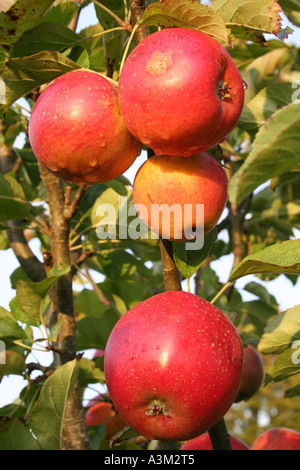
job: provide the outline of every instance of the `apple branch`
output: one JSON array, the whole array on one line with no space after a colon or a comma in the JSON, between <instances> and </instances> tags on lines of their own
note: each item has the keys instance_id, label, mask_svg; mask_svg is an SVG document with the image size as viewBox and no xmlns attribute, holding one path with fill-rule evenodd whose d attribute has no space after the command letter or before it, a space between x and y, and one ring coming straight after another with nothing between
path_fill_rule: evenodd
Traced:
<instances>
[{"instance_id":1,"label":"apple branch","mask_svg":"<svg viewBox=\"0 0 300 470\"><path fill-rule=\"evenodd\" d=\"M62 263L66 265L70 265L69 239L69 219L65 217L64 211L65 207L65 197L63 184L62 180L58 178L44 167L40 165L40 172L43 183L47 192L50 216L51 234L51 247L53 263L59 267ZM61 322L57 344L55 350L58 354L61 365L76 358L76 336L72 284L72 274L70 273L59 278L55 291L56 310L57 320ZM81 405L81 400L78 380L69 399L66 409L63 426L63 448L69 450L90 450L90 445L85 422L84 412Z\"/></svg>"}]
</instances>

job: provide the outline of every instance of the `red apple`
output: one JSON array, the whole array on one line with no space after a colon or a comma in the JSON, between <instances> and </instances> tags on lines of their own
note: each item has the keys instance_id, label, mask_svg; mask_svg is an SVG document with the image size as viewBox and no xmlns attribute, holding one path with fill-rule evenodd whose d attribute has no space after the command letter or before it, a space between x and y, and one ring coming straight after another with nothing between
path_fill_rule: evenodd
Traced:
<instances>
[{"instance_id":1,"label":"red apple","mask_svg":"<svg viewBox=\"0 0 300 470\"><path fill-rule=\"evenodd\" d=\"M243 350L243 369L241 381L238 393L235 402L239 402L243 400L247 400L253 396L259 389L263 382L264 376L264 365L261 356L257 350L253 346L249 345Z\"/></svg>"},{"instance_id":2,"label":"red apple","mask_svg":"<svg viewBox=\"0 0 300 470\"><path fill-rule=\"evenodd\" d=\"M267 430L260 435L251 446L251 450L300 450L300 433L292 429L281 427Z\"/></svg>"},{"instance_id":3,"label":"red apple","mask_svg":"<svg viewBox=\"0 0 300 470\"><path fill-rule=\"evenodd\" d=\"M181 450L213 450L212 444L208 433L205 433L185 443L181 448ZM242 441L234 436L230 435L230 441L232 450L250 450L250 448Z\"/></svg>"},{"instance_id":4,"label":"red apple","mask_svg":"<svg viewBox=\"0 0 300 470\"><path fill-rule=\"evenodd\" d=\"M46 87L39 97L33 109L29 123L29 139L34 153L39 162L65 181L77 183L97 183L109 181L119 176L129 168L141 151L141 145L127 130L119 109L117 89L107 80L97 73L87 70L75 70L59 76Z\"/></svg>"},{"instance_id":5,"label":"red apple","mask_svg":"<svg viewBox=\"0 0 300 470\"><path fill-rule=\"evenodd\" d=\"M244 83L236 66L229 54L219 42L204 33L195 30L182 28L168 28L152 34L139 43L127 58L121 71L119 82L119 99L121 111L128 128L135 137L153 150L158 155L163 154L179 156L189 156L207 150L224 140L236 125L242 111L244 99Z\"/></svg>"},{"instance_id":6,"label":"red apple","mask_svg":"<svg viewBox=\"0 0 300 470\"><path fill-rule=\"evenodd\" d=\"M123 428L126 424L121 417L115 410L111 402L104 401L103 397L100 395L89 402L85 417L87 426L98 426L104 423L106 427L106 431L104 439L109 439Z\"/></svg>"},{"instance_id":7,"label":"red apple","mask_svg":"<svg viewBox=\"0 0 300 470\"><path fill-rule=\"evenodd\" d=\"M242 371L242 346L240 338L232 322L216 307L194 294L182 291L169 291L157 294L133 307L117 323L110 334L105 351L104 369L107 387L115 407L128 425L147 439L171 440L180 441L191 439L206 431L216 424L227 412L231 406L237 393Z\"/></svg>"},{"instance_id":8,"label":"red apple","mask_svg":"<svg viewBox=\"0 0 300 470\"><path fill-rule=\"evenodd\" d=\"M227 201L227 192L228 182L226 174L220 163L206 151L188 158L176 157L164 155L151 157L140 167L136 175L133 186L133 199L140 218L154 232L164 238L175 240L182 240L194 238L202 232L207 233L215 226L221 216ZM204 217L203 224L199 223L201 219L197 217L197 204L203 204L204 210Z\"/></svg>"}]
</instances>

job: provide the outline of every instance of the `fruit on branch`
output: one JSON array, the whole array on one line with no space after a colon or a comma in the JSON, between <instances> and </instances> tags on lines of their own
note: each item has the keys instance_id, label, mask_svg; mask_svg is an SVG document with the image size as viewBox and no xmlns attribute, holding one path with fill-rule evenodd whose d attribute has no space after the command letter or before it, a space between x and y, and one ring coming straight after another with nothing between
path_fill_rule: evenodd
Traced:
<instances>
[{"instance_id":1,"label":"fruit on branch","mask_svg":"<svg viewBox=\"0 0 300 470\"><path fill-rule=\"evenodd\" d=\"M179 441L192 439L211 428L225 415L232 404L237 393L242 371L242 346L240 338L232 322L216 307L194 294L182 291L170 291L157 294L131 308L117 323L110 334L105 351L104 369L107 387L115 407L128 425L147 439L172 440Z\"/></svg>"},{"instance_id":2,"label":"fruit on branch","mask_svg":"<svg viewBox=\"0 0 300 470\"><path fill-rule=\"evenodd\" d=\"M124 421L121 417L115 410L112 403L105 401L100 394L98 397L92 400L88 404L88 408L85 415L86 423L87 426L98 426L105 423L106 431L104 439L109 439L118 432L126 425Z\"/></svg>"},{"instance_id":3,"label":"fruit on branch","mask_svg":"<svg viewBox=\"0 0 300 470\"><path fill-rule=\"evenodd\" d=\"M182 28L168 28L151 34L138 44L127 58L121 71L119 82L119 99L121 111L127 126L131 133L144 144L154 150L157 155L164 154L179 156L189 156L209 149L224 140L237 124L243 107L244 97L244 83L234 62L223 46L213 38L199 31Z\"/></svg>"},{"instance_id":4,"label":"fruit on branch","mask_svg":"<svg viewBox=\"0 0 300 470\"><path fill-rule=\"evenodd\" d=\"M241 381L238 393L235 402L239 402L251 398L259 389L263 382L264 376L264 366L262 358L257 349L250 345L243 349L243 369Z\"/></svg>"},{"instance_id":5,"label":"fruit on branch","mask_svg":"<svg viewBox=\"0 0 300 470\"><path fill-rule=\"evenodd\" d=\"M181 450L213 450L212 444L208 433L205 433L185 443L181 448ZM230 435L230 441L232 450L250 450L250 448L242 441L234 436Z\"/></svg>"},{"instance_id":6,"label":"fruit on branch","mask_svg":"<svg viewBox=\"0 0 300 470\"><path fill-rule=\"evenodd\" d=\"M68 182L92 184L109 181L119 176L129 168L141 151L141 144L128 132L120 112L116 87L105 78L94 72L87 70L75 70L62 75L53 81L43 90L34 107L29 123L29 139L34 153L39 162L59 177Z\"/></svg>"},{"instance_id":7,"label":"fruit on branch","mask_svg":"<svg viewBox=\"0 0 300 470\"><path fill-rule=\"evenodd\" d=\"M254 442L251 447L251 450L300 450L300 433L292 429L282 427L270 429L262 433Z\"/></svg>"},{"instance_id":8,"label":"fruit on branch","mask_svg":"<svg viewBox=\"0 0 300 470\"><path fill-rule=\"evenodd\" d=\"M145 161L136 174L133 186L133 198L137 212L144 223L154 232L164 238L174 240L183 240L195 238L197 235L209 232L216 224L221 216L227 201L227 192L228 182L226 174L220 163L212 156L205 152L186 158L163 155L154 156ZM199 217L201 213L197 211L202 203L204 211L204 218Z\"/></svg>"}]
</instances>

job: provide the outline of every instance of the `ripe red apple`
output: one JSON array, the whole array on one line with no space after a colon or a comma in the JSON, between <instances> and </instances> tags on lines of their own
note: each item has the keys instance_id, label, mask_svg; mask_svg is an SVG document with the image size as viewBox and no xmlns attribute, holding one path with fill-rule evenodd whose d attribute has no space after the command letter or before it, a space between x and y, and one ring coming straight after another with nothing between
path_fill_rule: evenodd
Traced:
<instances>
[{"instance_id":1,"label":"ripe red apple","mask_svg":"<svg viewBox=\"0 0 300 470\"><path fill-rule=\"evenodd\" d=\"M244 83L234 62L223 46L217 41L204 33L195 30L182 28L168 28L149 35L135 47L125 62L120 74L119 83L119 99L121 111L128 128L135 137L153 150L157 155L164 154L178 156L189 156L207 150L224 140L236 125L242 111L244 99Z\"/></svg>"},{"instance_id":2,"label":"ripe red apple","mask_svg":"<svg viewBox=\"0 0 300 470\"><path fill-rule=\"evenodd\" d=\"M267 430L260 435L251 446L251 450L300 450L300 433L292 429L281 427Z\"/></svg>"},{"instance_id":3,"label":"ripe red apple","mask_svg":"<svg viewBox=\"0 0 300 470\"><path fill-rule=\"evenodd\" d=\"M105 351L104 369L107 387L115 407L128 425L147 439L171 440L180 441L191 439L208 430L223 417L231 406L237 393L242 371L242 346L240 338L232 322L216 307L194 294L182 291L170 291L157 294L133 307L117 323L110 334Z\"/></svg>"},{"instance_id":4,"label":"ripe red apple","mask_svg":"<svg viewBox=\"0 0 300 470\"><path fill-rule=\"evenodd\" d=\"M104 439L109 439L123 428L126 424L119 414L115 410L112 403L105 401L103 397L100 395L89 402L85 417L87 426L98 426L104 423L106 427L106 431Z\"/></svg>"},{"instance_id":5,"label":"ripe red apple","mask_svg":"<svg viewBox=\"0 0 300 470\"><path fill-rule=\"evenodd\" d=\"M185 443L181 448L181 450L213 450L212 444L208 433L205 433ZM230 441L232 450L250 450L250 448L242 441L234 436L230 435Z\"/></svg>"},{"instance_id":6,"label":"ripe red apple","mask_svg":"<svg viewBox=\"0 0 300 470\"><path fill-rule=\"evenodd\" d=\"M164 155L152 157L145 161L136 174L133 186L133 199L139 216L152 231L164 238L175 240L183 240L195 238L204 229L204 234L210 231L218 221L221 216L227 201L227 192L228 182L226 174L220 163L206 151L188 158L176 157ZM198 222L202 220L197 217L197 204L204 204L204 227ZM170 210L173 205L174 211Z\"/></svg>"},{"instance_id":7,"label":"ripe red apple","mask_svg":"<svg viewBox=\"0 0 300 470\"><path fill-rule=\"evenodd\" d=\"M259 389L263 382L264 376L264 365L261 356L257 350L252 345L248 345L243 351L243 369L241 381L238 393L235 402L239 402L243 400L247 400L253 396Z\"/></svg>"},{"instance_id":8,"label":"ripe red apple","mask_svg":"<svg viewBox=\"0 0 300 470\"><path fill-rule=\"evenodd\" d=\"M62 179L79 184L84 183L97 183L109 181L119 176L129 168L141 151L141 145L127 130L119 109L117 89L105 78L94 72L86 70L75 70L59 76L46 87L39 97L33 109L29 123L29 139L34 153L39 162Z\"/></svg>"}]
</instances>

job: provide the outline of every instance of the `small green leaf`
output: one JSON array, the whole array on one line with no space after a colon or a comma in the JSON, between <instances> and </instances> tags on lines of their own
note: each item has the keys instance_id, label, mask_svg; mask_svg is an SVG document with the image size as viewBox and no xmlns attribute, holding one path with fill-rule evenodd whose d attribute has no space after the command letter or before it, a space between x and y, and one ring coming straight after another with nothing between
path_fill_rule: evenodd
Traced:
<instances>
[{"instance_id":1,"label":"small green leaf","mask_svg":"<svg viewBox=\"0 0 300 470\"><path fill-rule=\"evenodd\" d=\"M82 68L82 67L56 51L43 51L36 54L19 58L12 58L5 63L1 70L1 76L5 85L5 94L3 99L3 103L7 108L17 100L35 88L47 83L61 75L70 71Z\"/></svg>"},{"instance_id":2,"label":"small green leaf","mask_svg":"<svg viewBox=\"0 0 300 470\"><path fill-rule=\"evenodd\" d=\"M12 52L11 57L22 57L31 55L39 52L48 50L62 52L71 46L75 45L81 39L79 35L75 33L69 28L60 24L51 22L47 23L43 22L23 34L22 37L15 45Z\"/></svg>"},{"instance_id":3,"label":"small green leaf","mask_svg":"<svg viewBox=\"0 0 300 470\"><path fill-rule=\"evenodd\" d=\"M37 441L21 419L15 417L11 418L5 416L0 416L0 450L40 450L40 448Z\"/></svg>"},{"instance_id":4,"label":"small green leaf","mask_svg":"<svg viewBox=\"0 0 300 470\"><path fill-rule=\"evenodd\" d=\"M292 376L300 373L300 362L294 360L295 350L291 349L288 349L278 356L274 363L268 370L265 379L265 385L266 385L272 382L279 382L288 378Z\"/></svg>"},{"instance_id":5,"label":"small green leaf","mask_svg":"<svg viewBox=\"0 0 300 470\"><path fill-rule=\"evenodd\" d=\"M14 44L23 33L25 31L31 28L44 13L53 4L55 0L16 0L10 8L6 11L0 11L0 22L1 26L0 31L0 43L8 45Z\"/></svg>"},{"instance_id":6,"label":"small green leaf","mask_svg":"<svg viewBox=\"0 0 300 470\"><path fill-rule=\"evenodd\" d=\"M26 338L26 334L18 323L12 313L11 313L2 307L0 307L0 338L4 339L7 338L15 339Z\"/></svg>"},{"instance_id":7,"label":"small green leaf","mask_svg":"<svg viewBox=\"0 0 300 470\"><path fill-rule=\"evenodd\" d=\"M250 40L264 45L266 42L262 33L270 33L275 35L279 35L281 24L281 19L280 15L281 9L276 0L239 0L238 2L235 0L213 0L210 6L214 9L222 16L228 28L230 28L232 35L238 38Z\"/></svg>"},{"instance_id":8,"label":"small green leaf","mask_svg":"<svg viewBox=\"0 0 300 470\"><path fill-rule=\"evenodd\" d=\"M75 359L58 368L54 372L46 381L41 390L39 398L28 420L28 425L37 439L43 450L60 450L61 446L63 419L66 409L67 402L74 387L78 375L79 367L79 362Z\"/></svg>"},{"instance_id":9,"label":"small green leaf","mask_svg":"<svg viewBox=\"0 0 300 470\"><path fill-rule=\"evenodd\" d=\"M208 233L208 234L204 236L204 243L202 248L197 250L186 250L185 243L181 242L173 242L173 248L174 260L179 270L186 278L190 278L200 267L207 257L214 243L217 239L217 232L215 228Z\"/></svg>"},{"instance_id":10,"label":"small green leaf","mask_svg":"<svg viewBox=\"0 0 300 470\"><path fill-rule=\"evenodd\" d=\"M18 182L12 177L8 175L4 176L0 175L0 222L4 221L11 220L21 219L29 216L31 208L29 203L26 199L23 192L22 188Z\"/></svg>"},{"instance_id":11,"label":"small green leaf","mask_svg":"<svg viewBox=\"0 0 300 470\"><path fill-rule=\"evenodd\" d=\"M140 26L148 25L170 27L177 27L195 29L203 32L229 44L228 32L223 18L213 9L201 4L200 2L191 0L161 0L149 6L148 5L140 22Z\"/></svg>"},{"instance_id":12,"label":"small green leaf","mask_svg":"<svg viewBox=\"0 0 300 470\"><path fill-rule=\"evenodd\" d=\"M277 315L270 321L265 329L258 346L259 351L264 354L279 354L291 348L295 341L299 341L299 349L300 347L300 304Z\"/></svg>"},{"instance_id":13,"label":"small green leaf","mask_svg":"<svg viewBox=\"0 0 300 470\"><path fill-rule=\"evenodd\" d=\"M234 174L229 183L229 199L234 209L240 203L253 191L260 185L271 178L287 171L300 162L300 140L298 137L300 133L300 106L290 103L274 113L264 125L262 125L257 133L250 153L238 171Z\"/></svg>"},{"instance_id":14,"label":"small green leaf","mask_svg":"<svg viewBox=\"0 0 300 470\"><path fill-rule=\"evenodd\" d=\"M250 274L271 273L275 273L279 274L283 273L296 274L300 274L300 240L288 240L283 242L277 243L244 258L232 271L228 281L232 282L242 277Z\"/></svg>"}]
</instances>

